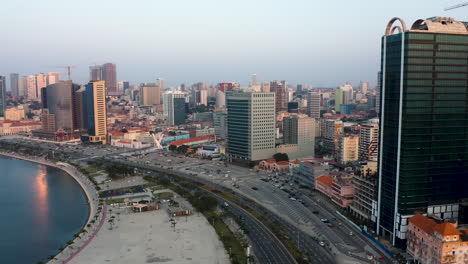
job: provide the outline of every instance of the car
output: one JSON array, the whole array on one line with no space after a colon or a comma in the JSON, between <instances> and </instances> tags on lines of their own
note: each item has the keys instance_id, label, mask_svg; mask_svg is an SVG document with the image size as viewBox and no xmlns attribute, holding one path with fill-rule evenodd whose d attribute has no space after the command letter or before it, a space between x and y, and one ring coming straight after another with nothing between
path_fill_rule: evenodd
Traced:
<instances>
[{"instance_id":1,"label":"car","mask_svg":"<svg viewBox=\"0 0 468 264\"><path fill-rule=\"evenodd\" d=\"M297 199L293 197L289 198L293 201L296 201Z\"/></svg>"},{"instance_id":2,"label":"car","mask_svg":"<svg viewBox=\"0 0 468 264\"><path fill-rule=\"evenodd\" d=\"M319 244L319 245L323 247L324 245L325 247L325 242L324 241L320 241Z\"/></svg>"},{"instance_id":3,"label":"car","mask_svg":"<svg viewBox=\"0 0 468 264\"><path fill-rule=\"evenodd\" d=\"M325 223L328 222L328 219L324 218L321 218L320 220Z\"/></svg>"},{"instance_id":4,"label":"car","mask_svg":"<svg viewBox=\"0 0 468 264\"><path fill-rule=\"evenodd\" d=\"M319 214L319 212L315 210L316 211L311 212L314 214Z\"/></svg>"},{"instance_id":5,"label":"car","mask_svg":"<svg viewBox=\"0 0 468 264\"><path fill-rule=\"evenodd\" d=\"M349 233L350 236L353 236L353 232L351 230Z\"/></svg>"},{"instance_id":6,"label":"car","mask_svg":"<svg viewBox=\"0 0 468 264\"><path fill-rule=\"evenodd\" d=\"M326 225L331 228L334 226L331 224Z\"/></svg>"},{"instance_id":7,"label":"car","mask_svg":"<svg viewBox=\"0 0 468 264\"><path fill-rule=\"evenodd\" d=\"M256 187L252 187L253 190L258 190L258 188Z\"/></svg>"}]
</instances>

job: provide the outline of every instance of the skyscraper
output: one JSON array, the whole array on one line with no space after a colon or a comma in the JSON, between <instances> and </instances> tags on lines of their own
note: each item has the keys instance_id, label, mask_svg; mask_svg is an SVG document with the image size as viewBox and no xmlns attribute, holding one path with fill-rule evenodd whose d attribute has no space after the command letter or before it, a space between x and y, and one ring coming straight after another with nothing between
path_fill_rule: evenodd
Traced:
<instances>
[{"instance_id":1,"label":"skyscraper","mask_svg":"<svg viewBox=\"0 0 468 264\"><path fill-rule=\"evenodd\" d=\"M102 79L100 79L105 81L106 88L109 95L118 95L119 93L117 89L117 80L116 69L116 65L111 63L106 63L101 66L102 68Z\"/></svg>"},{"instance_id":2,"label":"skyscraper","mask_svg":"<svg viewBox=\"0 0 468 264\"><path fill-rule=\"evenodd\" d=\"M163 95L163 113L167 120L168 125L180 125L185 123L186 115L185 105L186 97L185 93L178 91L166 91Z\"/></svg>"},{"instance_id":3,"label":"skyscraper","mask_svg":"<svg viewBox=\"0 0 468 264\"><path fill-rule=\"evenodd\" d=\"M379 163L379 187L377 227L380 234L390 239L394 245L405 247L408 229L408 219L417 213L433 214L441 218L458 218L460 199L467 198L468 174L468 138L466 134L468 124L466 120L468 103L467 79L468 71L468 34L467 23L461 23L451 18L433 17L423 20L417 20L409 30L401 19L395 18L390 21L385 34L382 38L382 58L381 69L382 73L381 114L380 129L381 133ZM401 26L392 26L397 21L401 21Z\"/></svg>"},{"instance_id":4,"label":"skyscraper","mask_svg":"<svg viewBox=\"0 0 468 264\"><path fill-rule=\"evenodd\" d=\"M90 77L89 77L91 81L97 81L102 80L102 66L100 65L96 65L94 66L90 66Z\"/></svg>"},{"instance_id":5,"label":"skyscraper","mask_svg":"<svg viewBox=\"0 0 468 264\"><path fill-rule=\"evenodd\" d=\"M323 121L323 129L324 147L328 152L334 155L338 154L339 146L339 139L343 134L344 130L343 123L341 120L326 119L324 120Z\"/></svg>"},{"instance_id":6,"label":"skyscraper","mask_svg":"<svg viewBox=\"0 0 468 264\"><path fill-rule=\"evenodd\" d=\"M315 137L315 119L303 114L293 114L288 116L283 119L283 136L285 144L297 144L297 151L293 154L302 158L307 157L314 157Z\"/></svg>"},{"instance_id":7,"label":"skyscraper","mask_svg":"<svg viewBox=\"0 0 468 264\"><path fill-rule=\"evenodd\" d=\"M320 108L321 98L320 94L315 92L309 91L307 94L307 112L309 116L313 118L318 119L320 118Z\"/></svg>"},{"instance_id":8,"label":"skyscraper","mask_svg":"<svg viewBox=\"0 0 468 264\"><path fill-rule=\"evenodd\" d=\"M48 113L55 116L55 131L61 131L69 133L73 132L76 128L75 129L76 122L74 122L75 118L74 111L74 94L81 86L74 84L69 80L67 81L60 81L54 84L50 85L46 87L46 103L45 107L48 109Z\"/></svg>"},{"instance_id":9,"label":"skyscraper","mask_svg":"<svg viewBox=\"0 0 468 264\"><path fill-rule=\"evenodd\" d=\"M285 80L281 81L275 80L277 81L272 81L270 84L270 91L275 93L276 101L276 112L285 111L287 110L287 105L289 97L287 86Z\"/></svg>"},{"instance_id":10,"label":"skyscraper","mask_svg":"<svg viewBox=\"0 0 468 264\"><path fill-rule=\"evenodd\" d=\"M106 102L106 98L105 81L95 81L88 83L85 87L84 99L85 127L89 135L85 136L87 141L93 143L99 143L106 144L107 140L107 117Z\"/></svg>"},{"instance_id":11,"label":"skyscraper","mask_svg":"<svg viewBox=\"0 0 468 264\"><path fill-rule=\"evenodd\" d=\"M335 111L337 112L341 112L341 105L344 104L351 104L353 100L353 87L349 84L347 84L340 87L336 90L335 97Z\"/></svg>"},{"instance_id":12,"label":"skyscraper","mask_svg":"<svg viewBox=\"0 0 468 264\"><path fill-rule=\"evenodd\" d=\"M253 74L252 75L251 85L253 86L255 86L259 85L259 82L258 77L256 73L255 73Z\"/></svg>"},{"instance_id":13,"label":"skyscraper","mask_svg":"<svg viewBox=\"0 0 468 264\"><path fill-rule=\"evenodd\" d=\"M163 93L167 87L166 86L166 79L162 78L158 78L156 81L156 83L160 88Z\"/></svg>"},{"instance_id":14,"label":"skyscraper","mask_svg":"<svg viewBox=\"0 0 468 264\"><path fill-rule=\"evenodd\" d=\"M348 162L356 161L358 160L359 146L359 137L356 135L344 135L339 138L339 147L337 157L338 162L342 164L344 164Z\"/></svg>"},{"instance_id":15,"label":"skyscraper","mask_svg":"<svg viewBox=\"0 0 468 264\"><path fill-rule=\"evenodd\" d=\"M41 93L43 87L44 89L47 85L46 75L42 73L36 75L36 89L37 99L40 100L41 100Z\"/></svg>"},{"instance_id":16,"label":"skyscraper","mask_svg":"<svg viewBox=\"0 0 468 264\"><path fill-rule=\"evenodd\" d=\"M366 94L367 94L369 86L369 81L361 81L360 84L359 88L361 93L365 95Z\"/></svg>"},{"instance_id":17,"label":"skyscraper","mask_svg":"<svg viewBox=\"0 0 468 264\"><path fill-rule=\"evenodd\" d=\"M30 100L37 100L38 98L37 87L37 83L36 76L34 75L30 75L26 77L26 90L27 98Z\"/></svg>"},{"instance_id":18,"label":"skyscraper","mask_svg":"<svg viewBox=\"0 0 468 264\"><path fill-rule=\"evenodd\" d=\"M10 89L13 97L14 96L20 96L19 83L19 74L17 73L11 73L10 76Z\"/></svg>"},{"instance_id":19,"label":"skyscraper","mask_svg":"<svg viewBox=\"0 0 468 264\"><path fill-rule=\"evenodd\" d=\"M161 97L160 99L161 92L160 88L157 84L153 83L145 83L140 85L140 104L144 106L148 106L159 105L161 102Z\"/></svg>"},{"instance_id":20,"label":"skyscraper","mask_svg":"<svg viewBox=\"0 0 468 264\"><path fill-rule=\"evenodd\" d=\"M5 117L6 99L6 77L4 76L0 76L0 117Z\"/></svg>"},{"instance_id":21,"label":"skyscraper","mask_svg":"<svg viewBox=\"0 0 468 264\"><path fill-rule=\"evenodd\" d=\"M266 159L275 154L275 140L276 136L275 119L275 93L256 92L252 90L232 90L227 92L226 96L227 106L227 150L228 156L232 159L245 160L249 161Z\"/></svg>"}]
</instances>

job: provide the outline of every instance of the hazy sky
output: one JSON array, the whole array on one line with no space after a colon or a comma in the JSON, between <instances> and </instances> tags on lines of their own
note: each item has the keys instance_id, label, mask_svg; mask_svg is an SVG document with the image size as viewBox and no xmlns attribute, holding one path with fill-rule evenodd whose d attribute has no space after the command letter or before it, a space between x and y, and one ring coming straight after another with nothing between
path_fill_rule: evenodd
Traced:
<instances>
[{"instance_id":1,"label":"hazy sky","mask_svg":"<svg viewBox=\"0 0 468 264\"><path fill-rule=\"evenodd\" d=\"M417 19L435 16L451 16L462 21L468 21L468 7L443 12L444 7L464 2L463 0L394 0L390 1L370 0L340 0L326 1L304 0L89 0L66 1L50 0L35 1L9 0L1 3L0 29L0 76L15 72L25 75L53 71L66 71L56 66L75 65L79 67L72 72L73 79L78 82L87 82L90 65L112 62L117 64L118 80L129 80L132 84L153 81L158 77L165 77L170 85L177 85L182 82L189 83L200 81L215 83L222 81L238 81L244 85L248 84L251 73L257 73L261 80L284 79L293 84L300 83L333 87L349 81L356 85L361 80L370 80L373 87L379 66L380 40L388 21L395 16L403 18L409 26Z\"/></svg>"}]
</instances>

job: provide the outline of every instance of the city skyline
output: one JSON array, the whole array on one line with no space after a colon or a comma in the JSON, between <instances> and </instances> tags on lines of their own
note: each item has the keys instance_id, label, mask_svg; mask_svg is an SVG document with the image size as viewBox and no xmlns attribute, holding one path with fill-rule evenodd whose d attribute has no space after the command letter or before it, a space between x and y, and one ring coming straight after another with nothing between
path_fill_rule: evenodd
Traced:
<instances>
[{"instance_id":1,"label":"city skyline","mask_svg":"<svg viewBox=\"0 0 468 264\"><path fill-rule=\"evenodd\" d=\"M259 81L283 79L293 84L306 83L321 87L335 87L348 81L358 86L360 80L370 80L371 88L375 86L379 62L379 44L383 26L392 16L387 14L396 14L410 21L431 16L449 16L462 21L466 20L462 9L447 11L442 9L458 1L448 1L431 5L421 1L404 2L400 0L387 5L364 0L358 5L351 3L323 3L316 5L308 1L296 1L286 4L278 3L272 4L266 1L226 3L221 4L210 1L164 3L144 1L137 7L121 1L112 1L112 8L104 8L105 3L93 4L94 8L90 9L86 1L56 5L54 0L39 4L31 3L31 8L19 13L20 4L11 2L3 6L7 14L0 19L6 26L16 20L15 27L8 27L0 38L5 45L0 54L9 64L0 67L0 74L5 75L16 72L26 75L57 70L57 66L78 65L72 72L72 78L78 83L88 83L88 66L110 62L118 65L118 80L128 80L133 84L152 81L160 76L167 78L169 86L202 81L210 83L235 81L248 85L252 73L257 73ZM165 9L157 20L149 19L154 9ZM49 31L41 31L41 36L36 36L38 26L49 27ZM93 41L104 32L104 36L99 42ZM237 15L248 19L239 23ZM34 45L30 45L29 37L34 39ZM58 34L66 38L57 39ZM55 6L60 6L60 13ZM56 24L58 18L62 23Z\"/></svg>"}]
</instances>

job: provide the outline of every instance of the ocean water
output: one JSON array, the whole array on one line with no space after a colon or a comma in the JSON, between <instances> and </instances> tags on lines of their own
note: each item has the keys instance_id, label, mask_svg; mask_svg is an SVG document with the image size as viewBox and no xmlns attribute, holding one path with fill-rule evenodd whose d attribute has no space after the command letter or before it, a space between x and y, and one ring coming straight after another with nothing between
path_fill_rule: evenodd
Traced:
<instances>
[{"instance_id":1,"label":"ocean water","mask_svg":"<svg viewBox=\"0 0 468 264\"><path fill-rule=\"evenodd\" d=\"M84 192L76 181L70 176L61 170L25 161L6 158L0 155L0 263L34 264L40 261L47 262L49 255L56 255L61 247L66 247L66 242L73 239L73 235L80 231L87 219L89 207Z\"/></svg>"}]
</instances>

